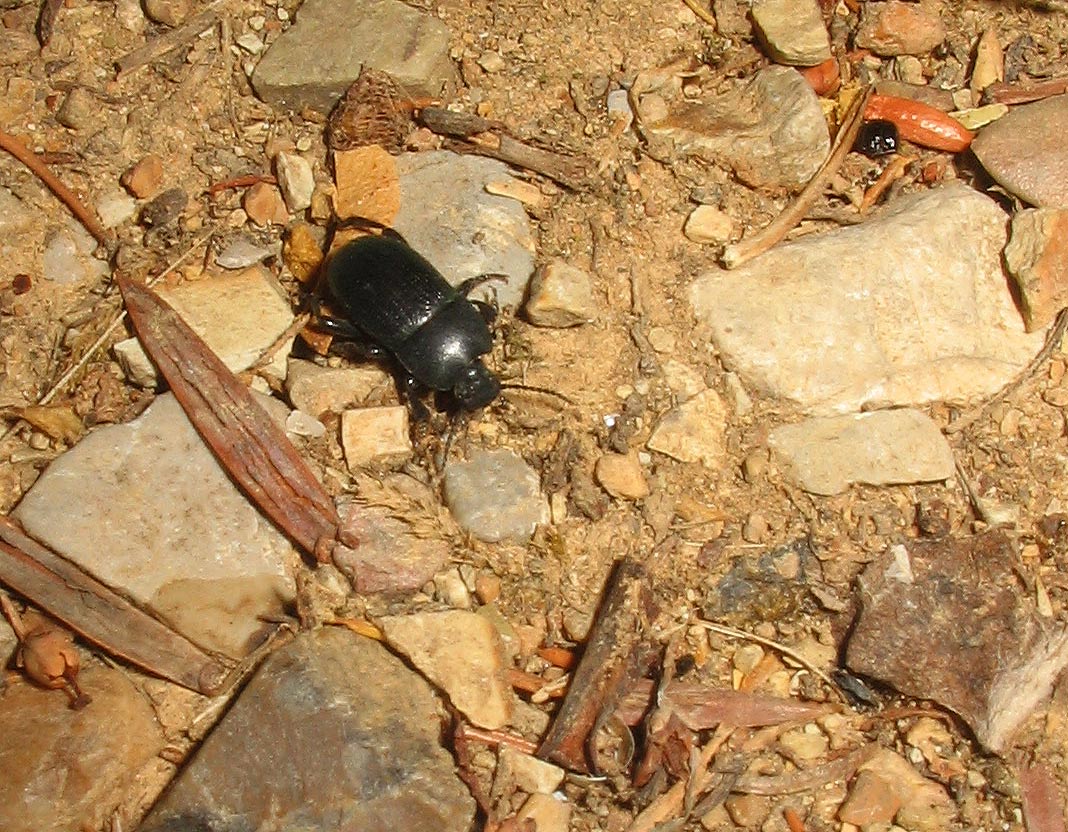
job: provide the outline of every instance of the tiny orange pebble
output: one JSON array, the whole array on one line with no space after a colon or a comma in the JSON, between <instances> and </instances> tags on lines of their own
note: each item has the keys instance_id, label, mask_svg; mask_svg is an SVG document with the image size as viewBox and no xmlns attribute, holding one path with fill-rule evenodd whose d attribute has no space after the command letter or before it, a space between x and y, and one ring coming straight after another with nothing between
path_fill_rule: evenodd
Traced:
<instances>
[{"instance_id":1,"label":"tiny orange pebble","mask_svg":"<svg viewBox=\"0 0 1068 832\"><path fill-rule=\"evenodd\" d=\"M897 127L901 137L918 145L950 152L960 152L967 149L975 135L950 116L935 108L917 101L885 95L873 94L868 101L864 116L868 120L881 119L893 122Z\"/></svg>"},{"instance_id":2,"label":"tiny orange pebble","mask_svg":"<svg viewBox=\"0 0 1068 832\"><path fill-rule=\"evenodd\" d=\"M834 93L840 85L840 72L837 59L833 57L815 65L798 69L800 73L818 96L824 96Z\"/></svg>"}]
</instances>

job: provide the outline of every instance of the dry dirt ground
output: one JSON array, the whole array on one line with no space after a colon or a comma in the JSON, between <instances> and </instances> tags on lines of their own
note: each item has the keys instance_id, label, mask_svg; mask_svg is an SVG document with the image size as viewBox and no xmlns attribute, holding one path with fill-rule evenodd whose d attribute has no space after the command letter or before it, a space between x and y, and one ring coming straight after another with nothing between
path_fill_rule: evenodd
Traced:
<instances>
[{"instance_id":1,"label":"dry dirt ground","mask_svg":"<svg viewBox=\"0 0 1068 832\"><path fill-rule=\"evenodd\" d=\"M535 218L539 262L559 255L591 270L604 313L593 325L564 331L539 330L519 321L510 324L493 360L503 374L562 391L579 404L573 408L518 395L476 417L467 441L514 448L551 478L569 442L576 448L575 465L588 467L603 450L642 446L655 419L673 406L659 363L671 356L696 369L726 397L724 370L687 308L686 288L713 261L714 250L686 240L681 231L695 188L716 189L741 230L765 224L785 203L786 194L753 192L716 167L690 161L668 166L645 156L634 134L616 135L603 107L604 93L616 82L684 56L710 64L719 83L749 74L765 60L753 44L732 45L679 2L645 0L554 3L523 0L442 0L424 7L448 23L466 84L455 103L505 123L515 134L599 160L592 190L560 193ZM611 560L627 553L649 561L658 594L680 623L714 598L717 582L740 557L801 539L810 540L828 588L848 601L859 569L890 543L917 536L917 508L943 504L953 533L965 536L978 527L973 507L959 485L852 489L841 497L819 498L791 489L764 459L763 436L770 425L795 418L782 404L755 398L753 411L729 423L727 463L715 471L658 457L648 469L653 494L640 504L613 500L591 484L562 522L539 532L528 546L472 546L458 557L502 577L500 609L511 622L546 627L548 642L571 643L586 627ZM165 159L168 181L185 189L191 203L172 235L146 234L138 227L123 228L121 262L128 270L157 271L211 230L218 241L234 233L240 193L206 196L212 162L232 175L267 171L276 148L309 141L320 178L328 173L321 123L275 112L252 96L239 60L213 33L117 81L113 63L142 40L116 24L112 2L70 0L49 48L5 71L32 82L32 95L19 106L9 94L3 128L26 137L53 160L53 169L82 195L114 190L124 169L150 152ZM1068 553L1041 534L1042 519L1068 500L1062 409L1043 400L1044 389L1063 375L1068 356L1058 350L1041 370L952 440L957 459L980 495L1018 510L1015 532L1030 557L1022 566L1024 585L1041 569L1057 616L1062 616L1068 587ZM46 233L67 221L66 213L13 158L2 156L0 179L35 211L31 242L0 264L0 408L36 402L93 339L118 304L108 283L70 289L38 278ZM1039 58L1064 69L1068 30L1064 15L1018 2L945 3L948 48L966 58L980 32L993 27L1003 44L1030 32ZM1004 761L982 755L959 725L947 753L983 776L958 792L960 828L1021 828L1019 809ZM770 623L774 639L833 652L850 612L831 613L807 595L773 598L736 625L751 629ZM143 406L145 394L127 386L107 351L101 351L56 399L71 403L87 425L124 420ZM9 510L61 446L21 426L2 441L0 510ZM566 787L576 807L573 829L621 828L632 810L607 782ZM1063 732L1049 733L1043 717L1035 717L1018 740L1019 756L1043 760L1063 785L1068 777ZM705 678L729 685L735 645L687 630L687 651ZM57 124L55 113L65 94L78 85L90 89L112 114L90 129L72 131ZM298 2L230 0L224 7L230 34L246 32L248 19L265 14L269 33L284 7L291 19ZM7 26L31 29L37 9L26 5L4 13ZM882 724L879 741L900 749L907 723ZM505 56L506 69L487 74L474 59L489 49ZM867 182L876 165L856 158L843 174ZM671 355L650 350L647 334L656 327L671 345ZM944 425L953 413L935 406L929 412ZM30 275L30 291L18 292L16 275ZM265 240L279 237L278 227L253 232ZM606 415L618 415L615 429L606 428Z\"/></svg>"}]
</instances>

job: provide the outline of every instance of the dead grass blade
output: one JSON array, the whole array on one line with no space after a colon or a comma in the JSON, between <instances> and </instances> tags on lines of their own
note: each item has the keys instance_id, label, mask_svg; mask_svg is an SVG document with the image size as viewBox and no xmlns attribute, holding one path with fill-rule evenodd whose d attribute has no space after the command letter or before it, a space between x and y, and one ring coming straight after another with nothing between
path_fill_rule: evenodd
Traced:
<instances>
[{"instance_id":1,"label":"dead grass blade","mask_svg":"<svg viewBox=\"0 0 1068 832\"><path fill-rule=\"evenodd\" d=\"M278 426L254 400L250 392L169 305L148 288L121 275L116 278L140 342L169 385L192 424L245 494L280 528L308 553L322 563L329 559L338 533L339 520L333 501Z\"/></svg>"}]
</instances>

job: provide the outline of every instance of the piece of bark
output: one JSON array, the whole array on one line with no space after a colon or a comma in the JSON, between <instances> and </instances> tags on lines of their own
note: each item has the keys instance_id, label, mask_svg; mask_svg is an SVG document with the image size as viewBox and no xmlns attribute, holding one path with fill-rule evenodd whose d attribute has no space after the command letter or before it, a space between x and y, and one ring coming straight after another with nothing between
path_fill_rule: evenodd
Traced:
<instances>
[{"instance_id":1,"label":"piece of bark","mask_svg":"<svg viewBox=\"0 0 1068 832\"><path fill-rule=\"evenodd\" d=\"M999 82L989 85L984 92L983 97L984 103L998 103L1013 105L1032 102L1062 94L1068 91L1068 76L1061 76L1053 78L1027 83L1011 83Z\"/></svg>"},{"instance_id":2,"label":"piece of bark","mask_svg":"<svg viewBox=\"0 0 1068 832\"><path fill-rule=\"evenodd\" d=\"M125 660L151 673L206 695L211 695L220 689L228 672L225 665L94 578L25 534L13 520L0 515L0 581L109 654Z\"/></svg>"},{"instance_id":3,"label":"piece of bark","mask_svg":"<svg viewBox=\"0 0 1068 832\"><path fill-rule=\"evenodd\" d=\"M329 560L339 536L339 517L334 503L282 431L255 401L250 392L168 304L146 287L122 275L115 276L142 346L160 371L192 423L223 466L251 500L298 545L321 562Z\"/></svg>"},{"instance_id":4,"label":"piece of bark","mask_svg":"<svg viewBox=\"0 0 1068 832\"><path fill-rule=\"evenodd\" d=\"M538 756L569 769L585 773L597 772L592 746L600 727L612 717L625 691L639 676L651 649L644 639L649 624L656 612L644 567L635 560L624 558L615 564L607 580L599 609L580 661L573 674L570 686L550 729L538 751Z\"/></svg>"},{"instance_id":5,"label":"piece of bark","mask_svg":"<svg viewBox=\"0 0 1068 832\"><path fill-rule=\"evenodd\" d=\"M542 174L573 190L582 189L587 184L588 162L580 157L570 156L533 146L509 136L499 124L479 117L427 106L420 111L419 121L433 132L455 138L449 147L460 152L476 153L498 159L508 164Z\"/></svg>"}]
</instances>

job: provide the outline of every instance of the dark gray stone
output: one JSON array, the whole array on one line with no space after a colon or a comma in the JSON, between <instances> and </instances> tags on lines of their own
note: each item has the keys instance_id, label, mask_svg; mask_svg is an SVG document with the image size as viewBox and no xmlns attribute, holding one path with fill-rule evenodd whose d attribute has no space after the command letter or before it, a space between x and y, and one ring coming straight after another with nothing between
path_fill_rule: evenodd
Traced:
<instances>
[{"instance_id":1,"label":"dark gray stone","mask_svg":"<svg viewBox=\"0 0 1068 832\"><path fill-rule=\"evenodd\" d=\"M281 36L266 52L253 73L252 84L258 96L275 107L297 111L307 107L323 112L331 110L364 66L390 73L407 93L415 97L438 97L457 82L456 71L448 55L449 31L444 23L397 0L306 0L298 12L295 25Z\"/></svg>"},{"instance_id":2,"label":"dark gray stone","mask_svg":"<svg viewBox=\"0 0 1068 832\"><path fill-rule=\"evenodd\" d=\"M277 830L379 832L466 832L474 817L474 802L455 772L452 757L439 745L440 717L438 703L428 684L378 643L337 627L307 634L271 655L143 824L141 832Z\"/></svg>"}]
</instances>

